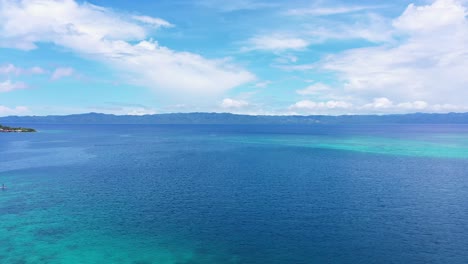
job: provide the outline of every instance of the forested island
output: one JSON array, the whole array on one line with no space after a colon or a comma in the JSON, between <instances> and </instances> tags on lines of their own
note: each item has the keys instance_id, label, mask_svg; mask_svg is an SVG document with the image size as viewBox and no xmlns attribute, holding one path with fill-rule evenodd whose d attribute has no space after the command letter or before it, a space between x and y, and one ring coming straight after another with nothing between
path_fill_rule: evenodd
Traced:
<instances>
[{"instance_id":1,"label":"forested island","mask_svg":"<svg viewBox=\"0 0 468 264\"><path fill-rule=\"evenodd\" d=\"M4 126L0 125L0 133L5 132L36 132L36 130L31 128L16 127L12 127Z\"/></svg>"}]
</instances>

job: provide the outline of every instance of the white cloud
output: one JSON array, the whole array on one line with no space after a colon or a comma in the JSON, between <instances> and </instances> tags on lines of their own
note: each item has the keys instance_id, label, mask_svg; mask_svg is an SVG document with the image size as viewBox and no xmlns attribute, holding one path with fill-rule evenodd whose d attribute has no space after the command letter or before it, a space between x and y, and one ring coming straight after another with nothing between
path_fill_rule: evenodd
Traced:
<instances>
[{"instance_id":1,"label":"white cloud","mask_svg":"<svg viewBox=\"0 0 468 264\"><path fill-rule=\"evenodd\" d=\"M317 16L322 16L342 14L352 13L357 12L364 11L372 9L382 8L382 6L346 6L324 7L316 6L314 7L301 8L295 9L291 9L286 12L286 14L291 15L298 15L302 16L306 15Z\"/></svg>"},{"instance_id":2,"label":"white cloud","mask_svg":"<svg viewBox=\"0 0 468 264\"><path fill-rule=\"evenodd\" d=\"M300 25L289 31L275 32L265 35L257 35L245 41L245 45L240 51L253 51L258 50L275 52L286 51L293 51L309 49L315 45L323 44L329 41L362 40L374 43L384 43L393 41L393 29L391 25L391 20L373 13L366 13L355 18L350 22L344 23L340 20L328 19L319 19L309 16L305 17ZM280 57L276 59L276 67L288 70L305 70L313 68L315 65L293 65L300 59L298 56L278 54Z\"/></svg>"},{"instance_id":3,"label":"white cloud","mask_svg":"<svg viewBox=\"0 0 468 264\"><path fill-rule=\"evenodd\" d=\"M310 39L311 43L322 43L329 40L341 40L360 39L375 43L379 43L392 41L393 30L388 19L376 14L371 13L369 14L361 15L354 19L352 23L343 23L332 20L328 20L312 26L304 33Z\"/></svg>"},{"instance_id":4,"label":"white cloud","mask_svg":"<svg viewBox=\"0 0 468 264\"><path fill-rule=\"evenodd\" d=\"M374 98L372 102L363 105L357 108L356 111L361 112L371 112L390 113L394 113L425 112L451 112L449 111L460 112L468 110L468 106L457 105L447 104L434 104L432 105L424 101L417 101L407 102L395 103L389 99L384 97Z\"/></svg>"},{"instance_id":5,"label":"white cloud","mask_svg":"<svg viewBox=\"0 0 468 264\"><path fill-rule=\"evenodd\" d=\"M3 82L0 82L0 93L10 92L16 90L25 89L29 87L24 83L22 82L12 82L11 80L7 80Z\"/></svg>"},{"instance_id":6,"label":"white cloud","mask_svg":"<svg viewBox=\"0 0 468 264\"><path fill-rule=\"evenodd\" d=\"M73 75L75 71L73 68L67 67L61 68L63 67L55 69L51 76L51 80L55 81L65 77L68 77Z\"/></svg>"},{"instance_id":7,"label":"white cloud","mask_svg":"<svg viewBox=\"0 0 468 264\"><path fill-rule=\"evenodd\" d=\"M87 112L91 111L94 112L105 113L119 115L139 115L137 116L146 115L150 115L158 113L156 110L150 107L140 104L129 103L121 102L106 102L105 105L97 107L92 107L83 111Z\"/></svg>"},{"instance_id":8,"label":"white cloud","mask_svg":"<svg viewBox=\"0 0 468 264\"><path fill-rule=\"evenodd\" d=\"M21 115L29 112L29 110L27 107L23 106L19 106L12 108L6 106L0 105L0 116L19 115Z\"/></svg>"},{"instance_id":9,"label":"white cloud","mask_svg":"<svg viewBox=\"0 0 468 264\"><path fill-rule=\"evenodd\" d=\"M411 3L399 18L395 19L393 23L394 27L403 32L422 34L433 32L445 29L451 30L454 27L466 27L466 19L467 11L462 2L455 0L437 0L431 5L421 6L417 6Z\"/></svg>"},{"instance_id":10,"label":"white cloud","mask_svg":"<svg viewBox=\"0 0 468 264\"><path fill-rule=\"evenodd\" d=\"M272 65L275 67L281 69L285 71L302 71L315 70L315 69L319 68L317 64L299 64L295 65L287 64L280 64L278 65Z\"/></svg>"},{"instance_id":11,"label":"white cloud","mask_svg":"<svg viewBox=\"0 0 468 264\"><path fill-rule=\"evenodd\" d=\"M298 61L298 57L294 55L290 54L279 54L278 58L275 59L275 62L280 63L296 63Z\"/></svg>"},{"instance_id":12,"label":"white cloud","mask_svg":"<svg viewBox=\"0 0 468 264\"><path fill-rule=\"evenodd\" d=\"M0 4L0 15L2 38L2 44L9 47L29 50L37 48L36 43L43 42L52 42L59 45L63 45L68 47L67 42L74 40L81 42L86 40L93 41L87 44L92 45L101 40L135 40L143 38L147 35L144 28L129 22L119 15L107 9L86 3L79 4L72 0L59 0L55 1L47 0L3 0ZM84 43L75 43L79 45Z\"/></svg>"},{"instance_id":13,"label":"white cloud","mask_svg":"<svg viewBox=\"0 0 468 264\"><path fill-rule=\"evenodd\" d=\"M97 60L120 71L122 76L126 77L129 82L167 93L190 95L202 95L219 93L240 85L254 80L255 76L249 72L233 65L226 59L217 60L207 59L197 54L186 52L178 52L159 45L155 40L147 39L152 27L147 28L140 23L135 23L135 18L123 14L119 14L105 8L86 3L78 3L72 0L2 0L0 4L0 46L28 50L37 48L37 43L52 43L92 60ZM155 19L144 18L139 20L143 20L155 22Z\"/></svg>"},{"instance_id":14,"label":"white cloud","mask_svg":"<svg viewBox=\"0 0 468 264\"><path fill-rule=\"evenodd\" d=\"M429 107L428 103L424 101L404 102L403 103L395 104L389 99L384 97L379 97L381 98L374 98L372 103L365 104L362 108L363 109L375 109L382 110L380 109L395 110L423 110Z\"/></svg>"},{"instance_id":15,"label":"white cloud","mask_svg":"<svg viewBox=\"0 0 468 264\"><path fill-rule=\"evenodd\" d=\"M3 75L10 74L19 74L20 70L20 69L11 64L9 64L7 65L0 66L0 74L5 74Z\"/></svg>"},{"instance_id":16,"label":"white cloud","mask_svg":"<svg viewBox=\"0 0 468 264\"><path fill-rule=\"evenodd\" d=\"M298 90L295 92L301 95L314 95L319 94L324 92L328 92L332 90L333 89L329 86L323 83L319 83L321 82L313 84L305 88L300 90Z\"/></svg>"},{"instance_id":17,"label":"white cloud","mask_svg":"<svg viewBox=\"0 0 468 264\"><path fill-rule=\"evenodd\" d=\"M247 101L243 100L238 100L227 98L221 102L221 107L225 109L235 109L244 108L250 105L249 104Z\"/></svg>"},{"instance_id":18,"label":"white cloud","mask_svg":"<svg viewBox=\"0 0 468 264\"><path fill-rule=\"evenodd\" d=\"M428 107L428 103L424 101L413 101L415 102L410 102L402 103L398 105L400 108L409 109L423 110L427 108Z\"/></svg>"},{"instance_id":19,"label":"white cloud","mask_svg":"<svg viewBox=\"0 0 468 264\"><path fill-rule=\"evenodd\" d=\"M294 104L289 107L289 110L303 112L328 112L331 110L343 110L348 109L352 107L352 104L344 101L337 101L333 100L322 102L317 102L309 100L303 100Z\"/></svg>"},{"instance_id":20,"label":"white cloud","mask_svg":"<svg viewBox=\"0 0 468 264\"><path fill-rule=\"evenodd\" d=\"M264 88L268 86L273 82L268 80L267 80L265 81L259 82L254 85L255 87L260 88Z\"/></svg>"},{"instance_id":21,"label":"white cloud","mask_svg":"<svg viewBox=\"0 0 468 264\"><path fill-rule=\"evenodd\" d=\"M0 66L0 75L15 75L34 74L42 74L46 73L46 71L40 67L34 66L36 67L28 68L21 68L16 66L12 64L8 64Z\"/></svg>"},{"instance_id":22,"label":"white cloud","mask_svg":"<svg viewBox=\"0 0 468 264\"><path fill-rule=\"evenodd\" d=\"M309 44L307 41L301 38L295 37L279 34L273 34L271 35L261 35L250 38L246 43L246 46L241 49L244 51L251 51L256 50L273 51L297 50L306 48Z\"/></svg>"},{"instance_id":23,"label":"white cloud","mask_svg":"<svg viewBox=\"0 0 468 264\"><path fill-rule=\"evenodd\" d=\"M383 97L379 98L375 98L372 103L364 105L364 108L375 108L379 109L384 108L389 108L393 106L393 102L387 98Z\"/></svg>"},{"instance_id":24,"label":"white cloud","mask_svg":"<svg viewBox=\"0 0 468 264\"><path fill-rule=\"evenodd\" d=\"M395 104L390 100L388 98L382 97L380 98L374 98L373 102L362 106L362 109L385 109L394 111L395 110L423 110L427 108L434 108L434 106L430 107L427 102L423 101L405 102L397 104Z\"/></svg>"},{"instance_id":25,"label":"white cloud","mask_svg":"<svg viewBox=\"0 0 468 264\"><path fill-rule=\"evenodd\" d=\"M467 11L462 2L454 0L437 0L433 4L419 7L412 5L408 6L405 12L393 22L394 34L401 40L374 47L354 49L327 57L320 65L322 68L336 73L344 85L346 92L362 98L384 97L397 101L423 101L432 106L444 104L455 106L466 105L468 76L465 71L468 67L468 32ZM431 110L432 108L428 106L425 110ZM425 104L415 104L420 107ZM409 107L407 103L402 106Z\"/></svg>"},{"instance_id":26,"label":"white cloud","mask_svg":"<svg viewBox=\"0 0 468 264\"><path fill-rule=\"evenodd\" d=\"M134 55L130 57L112 58L112 61L127 72L138 70L137 78L142 77L144 82L148 82L156 87L164 87L173 91L182 92L194 95L213 94L217 94L247 82L253 81L256 78L250 73L231 65L227 64L225 60L208 60L196 54L185 52L176 52L164 47L159 46L157 42L143 41L133 47ZM146 66L144 69L134 67L139 65ZM138 78L134 82L143 84Z\"/></svg>"},{"instance_id":27,"label":"white cloud","mask_svg":"<svg viewBox=\"0 0 468 264\"><path fill-rule=\"evenodd\" d=\"M432 105L424 101L415 101L395 103L386 97L382 97L378 98L375 98L370 102L362 104L355 104L345 101L333 100L316 102L309 100L305 100L299 101L289 107L288 110L294 113L309 114L368 114L377 113L381 114L402 113L425 112L441 113L444 112L463 112L468 110L468 106L448 104L434 104Z\"/></svg>"},{"instance_id":28,"label":"white cloud","mask_svg":"<svg viewBox=\"0 0 468 264\"><path fill-rule=\"evenodd\" d=\"M148 16L133 16L132 18L140 22L145 23L157 28L162 27L172 27L175 25L173 25L167 21L159 18L155 18Z\"/></svg>"},{"instance_id":29,"label":"white cloud","mask_svg":"<svg viewBox=\"0 0 468 264\"><path fill-rule=\"evenodd\" d=\"M27 70L27 72L34 74L45 74L47 71L40 67L34 66L36 67L33 67Z\"/></svg>"}]
</instances>

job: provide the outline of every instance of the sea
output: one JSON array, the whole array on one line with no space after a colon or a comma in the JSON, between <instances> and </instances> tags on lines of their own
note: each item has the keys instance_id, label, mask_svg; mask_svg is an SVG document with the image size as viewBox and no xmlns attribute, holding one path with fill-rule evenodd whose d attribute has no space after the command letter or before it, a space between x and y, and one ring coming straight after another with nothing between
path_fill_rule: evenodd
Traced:
<instances>
[{"instance_id":1,"label":"sea","mask_svg":"<svg viewBox=\"0 0 468 264\"><path fill-rule=\"evenodd\" d=\"M297 264L332 263L424 263L459 264L468 263L468 125L462 125L129 125L28 125L37 129L38 133L0 133L0 183L8 187L0 192L0 264L136 264L255 263L264 264L287 263Z\"/></svg>"}]
</instances>

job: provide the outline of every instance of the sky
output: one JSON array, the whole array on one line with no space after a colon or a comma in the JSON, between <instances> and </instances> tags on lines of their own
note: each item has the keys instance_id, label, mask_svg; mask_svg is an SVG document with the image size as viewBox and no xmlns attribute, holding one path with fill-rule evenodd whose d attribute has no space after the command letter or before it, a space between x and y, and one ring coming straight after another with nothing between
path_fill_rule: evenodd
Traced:
<instances>
[{"instance_id":1,"label":"sky","mask_svg":"<svg viewBox=\"0 0 468 264\"><path fill-rule=\"evenodd\" d=\"M306 0L239 0L235 1L207 0L159 0L151 1L105 0L78 1L72 0L0 0L0 116L17 115L60 115L95 112L124 115L137 115L179 112L226 112L257 115L367 114L468 112L468 0L370 1L366 0L338 1Z\"/></svg>"}]
</instances>

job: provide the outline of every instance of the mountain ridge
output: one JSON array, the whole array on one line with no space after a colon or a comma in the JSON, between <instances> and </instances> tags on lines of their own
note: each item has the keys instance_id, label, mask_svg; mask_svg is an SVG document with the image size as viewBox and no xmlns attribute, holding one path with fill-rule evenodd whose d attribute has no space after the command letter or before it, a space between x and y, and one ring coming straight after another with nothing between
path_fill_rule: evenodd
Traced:
<instances>
[{"instance_id":1,"label":"mountain ridge","mask_svg":"<svg viewBox=\"0 0 468 264\"><path fill-rule=\"evenodd\" d=\"M66 115L30 116L12 116L0 117L0 123L10 124L12 123L23 124L372 124L379 123L383 124L387 123L392 124L410 123L415 124L468 124L468 113L445 113L443 114L429 113L395 114L383 115L342 115L338 116L318 115L301 116L299 115L279 116L259 115L244 115L228 113L214 113L195 112L191 113L175 113L144 115L139 116L133 115L118 115L98 113L90 113Z\"/></svg>"}]
</instances>

